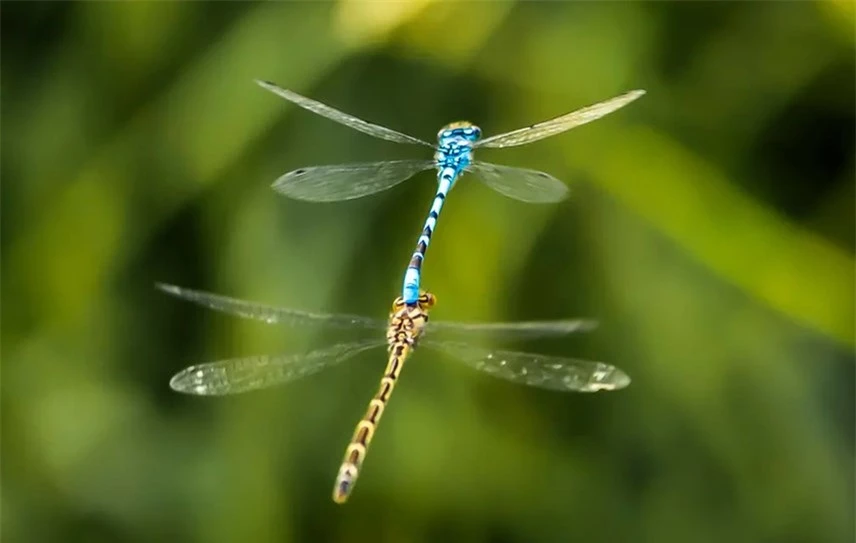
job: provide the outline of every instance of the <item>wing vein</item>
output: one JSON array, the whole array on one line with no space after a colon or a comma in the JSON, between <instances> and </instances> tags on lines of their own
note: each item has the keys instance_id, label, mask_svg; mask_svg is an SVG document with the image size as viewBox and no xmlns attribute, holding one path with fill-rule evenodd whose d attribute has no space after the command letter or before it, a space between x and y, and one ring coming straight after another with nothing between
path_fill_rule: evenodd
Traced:
<instances>
[{"instance_id":1,"label":"wing vein","mask_svg":"<svg viewBox=\"0 0 856 543\"><path fill-rule=\"evenodd\" d=\"M533 125L483 139L475 143L474 147L501 148L522 145L555 135L573 128L596 120L625 106L645 94L645 90L633 90L618 96Z\"/></svg>"},{"instance_id":2,"label":"wing vein","mask_svg":"<svg viewBox=\"0 0 856 543\"><path fill-rule=\"evenodd\" d=\"M223 313L250 319L259 320L269 324L281 324L289 326L313 325L342 328L386 329L386 322L379 320L355 315L314 313L292 309L281 308L215 294L157 282L156 287L162 291L171 295Z\"/></svg>"},{"instance_id":3,"label":"wing vein","mask_svg":"<svg viewBox=\"0 0 856 543\"><path fill-rule=\"evenodd\" d=\"M171 388L179 392L207 396L215 396L241 393L270 387L299 379L315 373L349 359L361 352L385 344L384 339L373 339L358 342L338 344L328 348L297 355L264 355L223 360L191 366L177 373L170 381Z\"/></svg>"},{"instance_id":4,"label":"wing vein","mask_svg":"<svg viewBox=\"0 0 856 543\"><path fill-rule=\"evenodd\" d=\"M285 174L276 180L272 186L275 191L294 199L317 202L326 202L348 200L358 198L383 191L399 184L420 172L435 167L432 160L399 160L362 163L318 166L301 168Z\"/></svg>"},{"instance_id":5,"label":"wing vein","mask_svg":"<svg viewBox=\"0 0 856 543\"><path fill-rule=\"evenodd\" d=\"M363 120L311 99L263 80L256 80L257 84L269 91L307 110L369 135L378 138L398 143L423 145L433 147L431 144L412 136Z\"/></svg>"},{"instance_id":6,"label":"wing vein","mask_svg":"<svg viewBox=\"0 0 856 543\"><path fill-rule=\"evenodd\" d=\"M630 377L618 368L602 362L521 352L496 350L479 347L465 343L425 341L424 345L448 354L470 367L493 376L519 384L558 391L572 392L590 392L621 389L630 384Z\"/></svg>"}]
</instances>

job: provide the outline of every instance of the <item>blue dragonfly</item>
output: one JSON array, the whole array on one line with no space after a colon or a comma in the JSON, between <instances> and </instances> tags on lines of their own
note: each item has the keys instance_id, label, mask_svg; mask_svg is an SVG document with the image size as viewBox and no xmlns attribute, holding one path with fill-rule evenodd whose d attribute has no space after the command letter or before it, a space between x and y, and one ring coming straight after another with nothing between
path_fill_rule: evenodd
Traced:
<instances>
[{"instance_id":1,"label":"blue dragonfly","mask_svg":"<svg viewBox=\"0 0 856 543\"><path fill-rule=\"evenodd\" d=\"M508 197L528 203L553 203L564 199L568 193L567 187L559 180L544 172L489 163L473 160L473 148L502 148L523 145L549 137L598 119L630 103L645 94L645 90L633 90L618 96L530 126L482 139L480 127L466 121L453 122L442 128L437 134L437 146L420 139L358 118L269 82L256 80L259 85L303 108L374 137L398 143L422 145L435 148L434 160L400 160L305 167L286 173L274 182L273 188L280 193L294 199L317 202L327 202L354 199L386 190L425 170L436 169L438 184L435 196L405 274L401 296L407 304L416 304L420 290L421 266L446 197L462 173L471 173L490 188Z\"/></svg>"}]
</instances>

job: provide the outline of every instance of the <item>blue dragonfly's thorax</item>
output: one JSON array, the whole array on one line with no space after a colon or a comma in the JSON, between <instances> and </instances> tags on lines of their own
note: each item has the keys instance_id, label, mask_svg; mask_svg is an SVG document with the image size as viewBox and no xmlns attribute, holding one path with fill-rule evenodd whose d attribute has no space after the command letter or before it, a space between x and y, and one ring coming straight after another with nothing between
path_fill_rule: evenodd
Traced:
<instances>
[{"instance_id":1,"label":"blue dragonfly's thorax","mask_svg":"<svg viewBox=\"0 0 856 543\"><path fill-rule=\"evenodd\" d=\"M449 124L440 130L438 134L438 146L434 157L438 171L448 167L454 169L456 174L460 174L472 161L472 151L474 143L482 136L480 128L468 122L463 121Z\"/></svg>"}]
</instances>

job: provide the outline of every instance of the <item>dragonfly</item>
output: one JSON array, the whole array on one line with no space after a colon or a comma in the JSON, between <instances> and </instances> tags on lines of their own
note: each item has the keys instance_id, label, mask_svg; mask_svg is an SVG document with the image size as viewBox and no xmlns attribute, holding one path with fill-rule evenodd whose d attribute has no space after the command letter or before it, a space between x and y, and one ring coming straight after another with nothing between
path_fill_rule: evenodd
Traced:
<instances>
[{"instance_id":1,"label":"dragonfly","mask_svg":"<svg viewBox=\"0 0 856 543\"><path fill-rule=\"evenodd\" d=\"M316 202L344 201L374 194L391 188L425 170L436 169L438 185L430 209L405 272L401 293L405 303L416 303L420 290L422 263L447 195L463 173L471 173L488 187L510 198L529 203L553 203L563 200L568 194L568 187L553 176L540 171L494 164L473 159L473 150L477 148L503 148L528 144L563 132L598 119L625 106L645 94L645 90L633 90L612 98L533 125L482 139L481 129L470 121L451 122L438 132L436 145L406 134L363 120L266 81L255 80L260 86L307 110L374 137L402 144L415 144L435 148L433 160L401 160L303 167L280 176L272 185L277 192L294 199Z\"/></svg>"},{"instance_id":2,"label":"dragonfly","mask_svg":"<svg viewBox=\"0 0 856 543\"><path fill-rule=\"evenodd\" d=\"M332 496L335 503L344 504L351 494L380 419L387 406L404 364L418 345L441 352L481 372L515 383L557 391L596 392L622 389L630 384L630 377L619 368L602 362L513 351L496 350L460 340L461 337L486 339L497 338L508 340L563 336L571 333L590 331L597 326L596 321L583 319L486 323L429 322L428 314L437 301L432 293L421 291L415 303L408 303L401 297L395 298L387 321L356 315L316 313L278 307L158 282L157 287L167 294L226 314L275 324L375 331L372 338L340 343L301 354L266 355L229 359L189 366L173 376L169 384L174 391L201 396L222 396L248 392L291 382L334 366L370 349L387 345L387 363L377 391L370 401L367 411L358 423L347 448L336 478ZM422 339L426 332L437 339Z\"/></svg>"}]
</instances>

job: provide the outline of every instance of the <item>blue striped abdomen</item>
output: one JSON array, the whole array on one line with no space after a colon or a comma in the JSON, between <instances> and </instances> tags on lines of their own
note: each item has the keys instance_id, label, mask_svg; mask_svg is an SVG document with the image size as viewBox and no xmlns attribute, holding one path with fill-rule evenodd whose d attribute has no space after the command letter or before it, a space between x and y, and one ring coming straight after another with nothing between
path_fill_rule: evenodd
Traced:
<instances>
[{"instance_id":1,"label":"blue striped abdomen","mask_svg":"<svg viewBox=\"0 0 856 543\"><path fill-rule=\"evenodd\" d=\"M405 275L402 296L407 304L415 303L419 295L421 274L421 266L446 197L459 174L455 169L446 167L439 170L438 175L438 187L429 212L418 240L416 249L413 253Z\"/></svg>"},{"instance_id":2,"label":"blue striped abdomen","mask_svg":"<svg viewBox=\"0 0 856 543\"><path fill-rule=\"evenodd\" d=\"M434 157L437 170L438 187L427 218L405 274L402 295L405 303L412 304L418 299L421 279L421 267L434 230L446 198L458 178L472 161L472 145L480 135L480 129L469 123L454 123L443 128L438 135L438 146Z\"/></svg>"}]
</instances>

